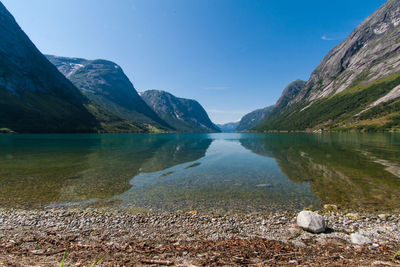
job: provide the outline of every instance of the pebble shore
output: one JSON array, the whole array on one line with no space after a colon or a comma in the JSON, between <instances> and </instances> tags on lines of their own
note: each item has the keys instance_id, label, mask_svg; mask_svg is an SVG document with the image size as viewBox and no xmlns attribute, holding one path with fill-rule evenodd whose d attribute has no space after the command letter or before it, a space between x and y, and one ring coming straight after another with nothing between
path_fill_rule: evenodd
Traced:
<instances>
[{"instance_id":1,"label":"pebble shore","mask_svg":"<svg viewBox=\"0 0 400 267\"><path fill-rule=\"evenodd\" d=\"M395 249L396 244L400 244L400 214L382 214L376 215L322 210L317 213L323 215L327 223L327 230L320 234L313 234L299 228L296 224L296 212L284 212L224 215L218 214L203 214L196 211L186 212L151 213L137 213L126 210L97 209L93 208L76 209L70 208L54 208L45 210L0 210L0 263L4 265L13 263L13 255L26 255L27 259L55 261L61 257L59 253L69 247L112 249L112 251L129 251L129 245L150 242L152 246L175 245L206 241L211 242L218 242L222 240L242 240L243 242L261 239L267 242L271 241L289 245L295 249L318 247L330 244L340 245L344 250L364 249L373 250L385 246ZM170 263L189 261L195 262L199 255L188 255L186 260L184 252L177 261L176 254ZM355 244L350 234L357 234L365 237L368 242L364 244ZM389 265L391 259L386 256L381 260L386 259ZM79 267L79 256L77 262Z\"/></svg>"}]
</instances>

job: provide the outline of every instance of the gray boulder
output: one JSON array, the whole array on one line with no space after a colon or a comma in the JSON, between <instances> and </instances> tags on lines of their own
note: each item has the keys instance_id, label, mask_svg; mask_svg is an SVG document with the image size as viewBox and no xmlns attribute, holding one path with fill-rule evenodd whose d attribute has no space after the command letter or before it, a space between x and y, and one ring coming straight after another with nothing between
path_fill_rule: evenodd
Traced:
<instances>
[{"instance_id":1,"label":"gray boulder","mask_svg":"<svg viewBox=\"0 0 400 267\"><path fill-rule=\"evenodd\" d=\"M303 229L310 232L315 233L321 233L325 231L326 229L326 225L324 217L314 212L310 211L302 211L298 214L297 219L297 225Z\"/></svg>"},{"instance_id":2,"label":"gray boulder","mask_svg":"<svg viewBox=\"0 0 400 267\"><path fill-rule=\"evenodd\" d=\"M372 242L369 238L358 233L354 233L350 235L351 242L354 244L360 245L367 244L371 244Z\"/></svg>"}]
</instances>

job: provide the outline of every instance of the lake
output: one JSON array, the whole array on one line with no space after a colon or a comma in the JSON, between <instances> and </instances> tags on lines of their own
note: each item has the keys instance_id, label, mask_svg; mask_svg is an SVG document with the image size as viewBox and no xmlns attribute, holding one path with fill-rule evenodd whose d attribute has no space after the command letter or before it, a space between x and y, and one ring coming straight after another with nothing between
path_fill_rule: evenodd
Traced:
<instances>
[{"instance_id":1,"label":"lake","mask_svg":"<svg viewBox=\"0 0 400 267\"><path fill-rule=\"evenodd\" d=\"M360 210L400 211L400 134L390 133L363 134L359 133L330 133L318 134L296 133L271 133L265 134L237 133L231 134L110 134L94 135L86 134L64 135L0 135L0 206L26 209L76 205L117 208L124 207L140 210L164 211L189 210L224 212L247 212L283 210L297 210L309 207L319 207L324 204L336 204L345 209Z\"/></svg>"}]
</instances>

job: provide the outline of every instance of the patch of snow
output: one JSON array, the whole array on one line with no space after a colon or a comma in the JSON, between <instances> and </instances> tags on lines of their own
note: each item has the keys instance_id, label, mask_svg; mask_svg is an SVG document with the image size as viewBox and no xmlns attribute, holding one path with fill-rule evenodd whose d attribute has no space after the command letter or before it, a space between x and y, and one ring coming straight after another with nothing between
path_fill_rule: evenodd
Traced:
<instances>
[{"instance_id":1,"label":"patch of snow","mask_svg":"<svg viewBox=\"0 0 400 267\"><path fill-rule=\"evenodd\" d=\"M181 116L175 111L174 110L174 115L177 119L182 120L183 120Z\"/></svg>"},{"instance_id":2,"label":"patch of snow","mask_svg":"<svg viewBox=\"0 0 400 267\"><path fill-rule=\"evenodd\" d=\"M69 63L70 67L70 71L68 72L66 76L67 78L69 77L79 69L85 66L81 64L71 63Z\"/></svg>"}]
</instances>

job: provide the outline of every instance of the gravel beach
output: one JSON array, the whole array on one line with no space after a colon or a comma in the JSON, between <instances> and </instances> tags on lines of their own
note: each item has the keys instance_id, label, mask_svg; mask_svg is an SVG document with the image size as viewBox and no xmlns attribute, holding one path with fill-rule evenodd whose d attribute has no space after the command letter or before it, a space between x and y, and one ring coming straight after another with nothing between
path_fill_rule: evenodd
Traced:
<instances>
[{"instance_id":1,"label":"gravel beach","mask_svg":"<svg viewBox=\"0 0 400 267\"><path fill-rule=\"evenodd\" d=\"M168 265L175 266L234 265L253 265L260 266L283 265L293 266L298 265L318 266L325 265L336 266L351 265L372 266L397 266L400 262L398 258L392 263L393 254L400 248L400 214L382 214L376 215L322 210L317 212L323 215L327 223L327 230L320 234L313 234L300 229L296 224L296 212L284 212L224 215L218 214L204 214L196 212L140 213L125 209L89 208L54 208L44 210L17 210L9 209L0 211L0 266L58 266L66 249L68 249L65 266L89 266L98 258L105 256L98 266Z\"/></svg>"}]
</instances>

